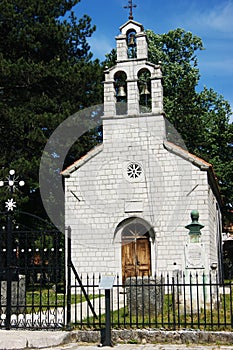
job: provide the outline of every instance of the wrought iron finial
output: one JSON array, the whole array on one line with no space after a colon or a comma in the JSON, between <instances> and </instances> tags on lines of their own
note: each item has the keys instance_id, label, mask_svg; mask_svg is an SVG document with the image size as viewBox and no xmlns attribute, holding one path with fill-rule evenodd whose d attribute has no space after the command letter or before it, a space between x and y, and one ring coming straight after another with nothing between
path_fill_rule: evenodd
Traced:
<instances>
[{"instance_id":1,"label":"wrought iron finial","mask_svg":"<svg viewBox=\"0 0 233 350\"><path fill-rule=\"evenodd\" d=\"M19 185L21 187L25 185L25 181L21 180L19 182L18 177L15 176L15 170L11 169L7 178L7 180L0 180L0 187L3 187L5 184L9 190L11 195L13 196L13 194L17 188L16 184L17 185ZM5 206L7 209L7 211L14 211L12 210L16 207L16 203L12 198L5 202Z\"/></svg>"},{"instance_id":2,"label":"wrought iron finial","mask_svg":"<svg viewBox=\"0 0 233 350\"><path fill-rule=\"evenodd\" d=\"M129 0L128 2L128 6L125 6L123 7L130 10L129 17L130 20L133 20L133 8L135 8L138 6L135 4L133 4L133 0Z\"/></svg>"}]
</instances>

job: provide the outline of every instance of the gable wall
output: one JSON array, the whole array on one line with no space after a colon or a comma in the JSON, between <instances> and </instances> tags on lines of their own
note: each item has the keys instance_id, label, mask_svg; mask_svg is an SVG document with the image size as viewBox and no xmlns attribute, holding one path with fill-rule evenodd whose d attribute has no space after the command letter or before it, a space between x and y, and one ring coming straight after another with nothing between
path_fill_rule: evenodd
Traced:
<instances>
[{"instance_id":1,"label":"gable wall","mask_svg":"<svg viewBox=\"0 0 233 350\"><path fill-rule=\"evenodd\" d=\"M210 243L213 239L213 234L214 227L210 225L209 214L212 209L207 173L181 158L167 151L162 144L165 136L163 116L151 116L136 119L128 118L109 119L104 121L104 146L102 152L71 174L70 178L66 179L66 225L72 227L72 247L73 262L79 272L106 272L121 273L121 236L115 233L117 225L125 219L131 217L140 217L147 221L153 228L155 232L155 243L151 242L153 259L152 266L152 273L159 273L185 269L184 253L185 245L188 241L188 230L183 227L191 222L190 215L191 210L196 209L200 212L200 221L205 227L202 231L202 240L205 246L206 256L215 252ZM142 166L143 171L142 175L136 182L129 180L126 170L129 163L135 161ZM209 264L209 257L205 260L206 269ZM69 191L72 190L79 200Z\"/></svg>"}]
</instances>

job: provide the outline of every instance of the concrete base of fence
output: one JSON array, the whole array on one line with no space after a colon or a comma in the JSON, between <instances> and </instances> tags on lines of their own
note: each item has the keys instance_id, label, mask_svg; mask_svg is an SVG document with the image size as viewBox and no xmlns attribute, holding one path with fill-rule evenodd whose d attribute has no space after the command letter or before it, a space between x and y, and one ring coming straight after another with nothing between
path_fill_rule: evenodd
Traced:
<instances>
[{"instance_id":1,"label":"concrete base of fence","mask_svg":"<svg viewBox=\"0 0 233 350\"><path fill-rule=\"evenodd\" d=\"M180 344L218 345L216 349L221 345L232 345L233 341L233 332L220 332L190 331L173 331L151 330L112 330L112 336L113 344L125 344L129 343L148 344ZM101 342L101 332L88 330L84 331L38 331L0 330L1 340L0 345L1 349L11 350L16 349L25 349L34 348L32 349L52 348L56 346L61 346L71 343L78 343L77 348L82 343L94 343L99 345Z\"/></svg>"},{"instance_id":2,"label":"concrete base of fence","mask_svg":"<svg viewBox=\"0 0 233 350\"><path fill-rule=\"evenodd\" d=\"M52 348L56 346L60 346L60 345L69 343L73 340L73 336L71 336L70 332L54 331L42 331L12 330L1 330L0 333L1 340L0 343L0 349L10 350L31 349L31 348L35 349Z\"/></svg>"},{"instance_id":3,"label":"concrete base of fence","mask_svg":"<svg viewBox=\"0 0 233 350\"><path fill-rule=\"evenodd\" d=\"M128 330L112 330L112 339L113 343L139 343L144 344L148 343L153 344L162 344L166 343L173 344L209 344L228 345L233 343L233 332L213 332L190 330L173 331L153 330ZM88 330L86 331L72 331L72 337L73 341L85 343L92 343L101 344L101 331L94 331Z\"/></svg>"}]
</instances>

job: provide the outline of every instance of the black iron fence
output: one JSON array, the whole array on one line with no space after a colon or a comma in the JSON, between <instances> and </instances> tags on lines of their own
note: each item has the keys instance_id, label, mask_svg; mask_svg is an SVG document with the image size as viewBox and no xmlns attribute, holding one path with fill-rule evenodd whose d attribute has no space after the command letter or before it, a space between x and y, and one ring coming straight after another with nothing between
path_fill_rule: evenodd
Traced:
<instances>
[{"instance_id":1,"label":"black iron fence","mask_svg":"<svg viewBox=\"0 0 233 350\"><path fill-rule=\"evenodd\" d=\"M40 231L36 230L25 231L11 230L11 242L9 242L9 232L3 228L0 232L1 237L0 246L0 328L4 328L9 329L13 327L18 328L46 328L63 327L65 324L65 299L66 295L65 288L65 256L64 251L65 241L64 236L60 231L44 229Z\"/></svg>"},{"instance_id":2,"label":"black iron fence","mask_svg":"<svg viewBox=\"0 0 233 350\"><path fill-rule=\"evenodd\" d=\"M119 328L161 328L169 330L184 329L223 330L231 330L233 327L233 300L232 291L233 285L231 282L220 285L217 281L215 273L211 273L208 275L192 273L188 273L183 275L178 274L174 276L164 275L152 277L134 277L127 279L124 285L121 284L120 277L116 276L115 283L111 292L111 321L112 327ZM81 275L82 289L77 281L71 285L71 296L73 300L70 305L70 323L74 326L80 328L88 327L96 329L104 327L105 323L105 300L104 291L99 290L99 283L102 276L92 275ZM85 297L82 290L84 288L90 299L92 306L92 310L88 303L83 301Z\"/></svg>"},{"instance_id":3,"label":"black iron fence","mask_svg":"<svg viewBox=\"0 0 233 350\"><path fill-rule=\"evenodd\" d=\"M0 232L2 238L0 242L0 328L8 329L13 328L65 328L70 327L100 329L105 327L106 307L105 298L106 292L98 287L103 276L95 274L79 275L72 262L71 251L71 231L69 227L67 244L65 244L65 237L61 232L54 230L30 231L12 231L12 241L9 248L5 231ZM224 284L219 283L217 272L213 271L209 274L197 274L195 270L189 270L182 274L176 273L151 277L130 277L122 284L121 276L116 276L114 284L110 292L111 316L111 326L117 328L161 328L169 330L181 329L228 330L233 329L233 285L231 281ZM67 249L65 262L65 245Z\"/></svg>"}]
</instances>

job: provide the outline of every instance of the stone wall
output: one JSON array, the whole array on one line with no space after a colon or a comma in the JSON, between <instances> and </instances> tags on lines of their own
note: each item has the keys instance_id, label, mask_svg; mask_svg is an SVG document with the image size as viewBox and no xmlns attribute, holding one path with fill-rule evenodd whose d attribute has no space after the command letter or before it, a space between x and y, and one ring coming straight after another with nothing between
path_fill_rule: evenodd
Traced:
<instances>
[{"instance_id":1,"label":"stone wall","mask_svg":"<svg viewBox=\"0 0 233 350\"><path fill-rule=\"evenodd\" d=\"M132 330L112 330L112 339L113 343L129 343L133 341L144 344L148 343L155 344L157 343L162 344L205 344L233 344L233 332L217 332L211 331L212 332L205 331L195 330L168 331L158 330L145 330L147 329L139 330L138 329ZM70 337L75 341L79 342L96 343L100 343L101 339L101 335L99 331L94 331L89 330L85 331L75 331L70 334Z\"/></svg>"}]
</instances>

